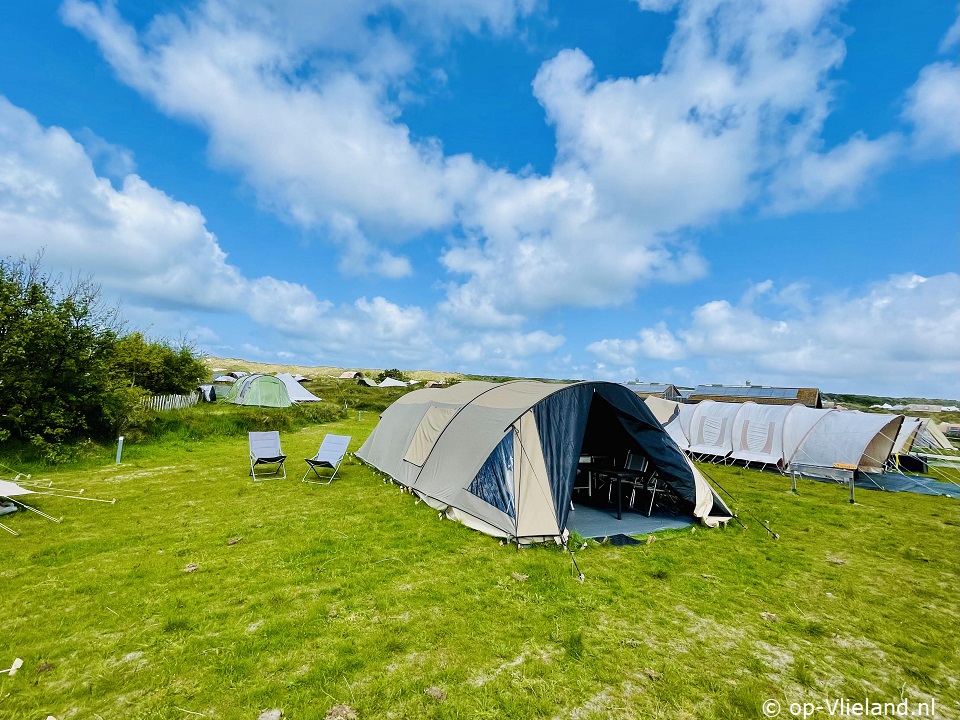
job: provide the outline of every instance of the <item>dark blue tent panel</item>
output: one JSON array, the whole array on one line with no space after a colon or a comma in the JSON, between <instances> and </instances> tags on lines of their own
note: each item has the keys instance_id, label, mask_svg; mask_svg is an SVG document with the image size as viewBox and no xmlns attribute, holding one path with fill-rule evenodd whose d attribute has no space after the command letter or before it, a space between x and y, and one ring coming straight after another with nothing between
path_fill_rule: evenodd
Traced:
<instances>
[{"instance_id":1,"label":"dark blue tent panel","mask_svg":"<svg viewBox=\"0 0 960 720\"><path fill-rule=\"evenodd\" d=\"M513 433L509 431L491 454L467 489L471 493L497 508L511 517L515 519L515 504L512 489L512 477L514 460L513 453Z\"/></svg>"}]
</instances>

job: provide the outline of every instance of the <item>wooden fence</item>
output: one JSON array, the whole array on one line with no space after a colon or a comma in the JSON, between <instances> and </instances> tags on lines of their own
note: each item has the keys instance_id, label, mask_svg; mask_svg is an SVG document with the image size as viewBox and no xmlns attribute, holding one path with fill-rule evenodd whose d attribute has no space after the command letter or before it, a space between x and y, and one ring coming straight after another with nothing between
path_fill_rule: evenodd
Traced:
<instances>
[{"instance_id":1,"label":"wooden fence","mask_svg":"<svg viewBox=\"0 0 960 720\"><path fill-rule=\"evenodd\" d=\"M185 395L171 395L153 396L148 398L144 398L142 402L146 406L158 411L182 409L196 405L199 400L198 392Z\"/></svg>"}]
</instances>

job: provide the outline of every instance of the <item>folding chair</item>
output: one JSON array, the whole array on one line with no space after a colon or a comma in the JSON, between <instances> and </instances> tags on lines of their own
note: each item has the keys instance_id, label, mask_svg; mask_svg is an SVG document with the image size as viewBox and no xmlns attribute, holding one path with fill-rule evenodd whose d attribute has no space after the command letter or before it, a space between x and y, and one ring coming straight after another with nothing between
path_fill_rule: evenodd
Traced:
<instances>
[{"instance_id":1,"label":"folding chair","mask_svg":"<svg viewBox=\"0 0 960 720\"><path fill-rule=\"evenodd\" d=\"M645 480L649 473L649 463L645 457L630 451L627 456L624 469L630 473L627 477L626 482L630 487L631 491L629 503L631 510L634 506L637 490L644 488Z\"/></svg>"},{"instance_id":2,"label":"folding chair","mask_svg":"<svg viewBox=\"0 0 960 720\"><path fill-rule=\"evenodd\" d=\"M282 471L282 478L286 478L284 462L286 458L282 451L278 431L266 431L264 432L248 432L250 459L250 473L255 481L259 481L263 477L268 475L276 477ZM273 472L262 472L260 478L256 474L255 469L257 465L278 465Z\"/></svg>"},{"instance_id":3,"label":"folding chair","mask_svg":"<svg viewBox=\"0 0 960 720\"><path fill-rule=\"evenodd\" d=\"M347 452L347 448L351 440L351 436L327 434L324 438L315 456L304 461L309 465L301 481L316 484L330 484L338 472L341 464ZM326 479L318 472L318 468L332 469L333 473ZM311 470L320 480L308 480L307 478Z\"/></svg>"}]
</instances>

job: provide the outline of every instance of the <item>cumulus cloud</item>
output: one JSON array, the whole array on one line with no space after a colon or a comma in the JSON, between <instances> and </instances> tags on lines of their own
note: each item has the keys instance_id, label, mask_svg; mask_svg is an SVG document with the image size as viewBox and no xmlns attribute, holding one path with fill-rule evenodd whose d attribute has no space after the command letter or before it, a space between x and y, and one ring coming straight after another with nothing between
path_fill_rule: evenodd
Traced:
<instances>
[{"instance_id":1,"label":"cumulus cloud","mask_svg":"<svg viewBox=\"0 0 960 720\"><path fill-rule=\"evenodd\" d=\"M345 266L355 268L351 250L374 234L380 243L451 224L456 204L475 184L478 168L468 157L445 157L436 141L417 141L397 118L399 111L389 93L413 68L415 50L375 21L383 3L326 4L305 9L303 2L242 3L209 1L184 16L163 15L140 37L112 5L66 0L62 12L65 21L96 41L121 78L170 114L197 122L209 133L211 154L218 163L239 170L265 203L286 219L306 228L330 230L333 223L350 223L355 241L347 246ZM447 25L488 26L501 31L530 3L477 0L449 5L420 2L399 3L411 19L438 32ZM405 275L404 263L387 254L371 267L389 276Z\"/></svg>"},{"instance_id":2,"label":"cumulus cloud","mask_svg":"<svg viewBox=\"0 0 960 720\"><path fill-rule=\"evenodd\" d=\"M438 140L415 138L400 119L411 82L435 69L423 67L422 41L443 43L459 31L509 33L534 9L534 0L476 0L455 4L420 0L390 3L392 22L384 22L387 3L377 0L304 10L302 0L243 3L233 0L207 0L188 13L158 17L139 35L113 5L67 0L62 8L65 21L95 41L121 78L170 114L194 121L208 132L215 161L240 171L266 205L291 222L327 233L341 248L340 270L403 277L414 272L409 260L388 246L428 232L446 232L449 240L440 260L451 276L443 312L462 323L494 328L557 306L603 307L628 301L639 285L656 281L685 282L704 276L707 265L695 248L675 242L679 234L757 201L784 212L838 198L849 201L870 174L883 166L896 144L892 137L872 140L860 134L834 148L823 148L820 134L832 97L829 75L844 59L843 34L832 16L840 0L762 5L741 0L678 3L642 0L640 9L663 11L678 7L678 23L661 71L655 75L597 80L590 59L580 50L564 50L542 66L533 81L533 92L557 134L557 160L550 176L496 172L469 156L447 156Z\"/></svg>"},{"instance_id":3,"label":"cumulus cloud","mask_svg":"<svg viewBox=\"0 0 960 720\"><path fill-rule=\"evenodd\" d=\"M471 345L462 341L460 329L436 321L428 311L415 305L402 306L378 295L335 306L305 286L268 276L249 277L230 262L197 208L171 198L135 174L125 176L118 187L97 174L84 147L60 127L43 128L32 115L0 96L0 255L28 255L43 249L43 265L56 272L83 273L95 267L95 278L110 298L122 298L124 314L143 327L192 327L189 337L219 348L224 342L216 332L196 320L195 313L208 311L223 316L239 313L302 353L336 359L351 356L378 365L385 360L421 365L448 362L473 362L489 354L505 367L519 368L523 360L550 353L562 345L565 339L540 331L487 333ZM247 349L263 357L289 351L277 347L268 352L251 345ZM447 350L438 345L438 334L456 350ZM480 348L479 355L468 348Z\"/></svg>"},{"instance_id":4,"label":"cumulus cloud","mask_svg":"<svg viewBox=\"0 0 960 720\"><path fill-rule=\"evenodd\" d=\"M405 278L417 272L402 244L444 238L438 253L446 298L433 310L395 305L383 297L332 308L306 288L279 280L244 278L232 267L197 209L176 202L129 172L115 191L101 178L80 182L107 200L66 204L144 237L167 233L169 246L195 246L213 273L212 282L193 287L189 269L170 262L169 276L153 275L130 285L160 298L168 287L183 287L189 301L211 309L254 298L263 305L249 312L259 321L281 312L278 328L305 343L316 337L339 349L358 337L385 351L411 357L417 347L436 351L440 333L459 361L502 355L508 362L561 348L564 339L525 326L556 307L609 307L628 301L640 286L656 282L688 282L706 276L709 263L689 240L700 229L746 208L781 213L856 201L862 187L904 149L905 138L893 133L874 138L859 132L828 146L822 132L835 98L832 78L847 52L836 14L843 0L760 3L749 0L636 0L638 11L676 12L676 26L660 71L649 75L601 79L582 50L565 49L539 67L530 87L556 137L556 159L548 175L494 170L470 155L448 155L439 139L419 137L403 123L404 103L413 101L424 82L443 82L435 51L463 32L512 33L534 9L536 0L362 0L351 3L309 3L304 0L202 0L189 10L157 17L140 31L124 19L113 2L64 1L62 19L96 43L119 77L172 116L194 123L208 134L211 159L243 176L265 207L338 247L340 273ZM792 334L794 318L758 314L751 302L703 304L684 330L655 325L630 338L597 341L590 350L613 366L637 357L671 362L702 352L747 347L766 353L763 338ZM955 64L942 62L923 70L903 109L918 146L949 148L957 143ZM808 300L794 315L827 313L827 303ZM45 185L25 183L20 194L43 194ZM710 335L705 323L741 330ZM376 318L390 317L404 332L394 333ZM783 308L791 302L783 290L775 295ZM211 291L231 284L244 292ZM165 255L143 255L163 265Z\"/></svg>"},{"instance_id":5,"label":"cumulus cloud","mask_svg":"<svg viewBox=\"0 0 960 720\"><path fill-rule=\"evenodd\" d=\"M550 334L543 331L527 332L495 332L485 333L474 339L459 345L453 354L455 358L469 365L474 365L482 362L485 366L507 370L518 370L524 366L524 361L533 356L555 352L565 343L564 336Z\"/></svg>"},{"instance_id":6,"label":"cumulus cloud","mask_svg":"<svg viewBox=\"0 0 960 720\"><path fill-rule=\"evenodd\" d=\"M650 360L704 359L729 375L732 370L756 379L789 377L838 383L853 382L867 378L899 378L907 372L912 380L944 389L955 387L956 359L960 354L960 275L947 273L930 277L909 274L894 276L870 286L860 295L836 294L813 300L798 297L799 288L792 286L777 294L767 282L762 293L752 289L737 303L717 299L694 308L687 323L670 330L664 322L639 331L635 337L602 339L588 346L588 351L603 362L631 369ZM917 366L923 367L924 379L914 378Z\"/></svg>"},{"instance_id":7,"label":"cumulus cloud","mask_svg":"<svg viewBox=\"0 0 960 720\"><path fill-rule=\"evenodd\" d=\"M923 67L916 83L908 90L903 116L914 126L914 140L918 149L928 154L949 154L960 151L960 66L950 62L939 62Z\"/></svg>"},{"instance_id":8,"label":"cumulus cloud","mask_svg":"<svg viewBox=\"0 0 960 720\"><path fill-rule=\"evenodd\" d=\"M159 308L183 318L186 311L243 312L260 324L294 336L309 336L325 323L332 303L317 298L307 287L267 276L251 278L229 263L215 236L208 231L198 208L176 201L134 174L126 175L118 189L94 171L92 160L77 141L61 128L43 128L33 116L0 97L0 255L16 256L44 250L43 263L54 271L83 273L95 267L95 280L113 297L124 297L126 309L148 325L156 321Z\"/></svg>"},{"instance_id":9,"label":"cumulus cloud","mask_svg":"<svg viewBox=\"0 0 960 720\"><path fill-rule=\"evenodd\" d=\"M824 147L822 131L833 97L830 74L844 61L843 30L833 16L839 2L760 4L730 0L679 3L677 26L660 71L653 75L599 80L591 60L581 50L565 50L541 66L533 83L533 91L557 133L557 159L550 177L490 176L460 217L472 232L468 240L448 250L442 259L449 270L470 275L450 291L451 308L463 308L466 321L504 321L496 312L528 314L559 305L598 307L624 302L640 285L653 281L689 282L706 274L706 263L695 249L676 244L676 238L755 203L774 212L791 212L824 203L852 203L859 189L891 160L902 140L894 134L872 140L859 132L834 147ZM641 9L670 10L673 2L641 2ZM465 302L461 296L490 299L487 303ZM469 316L474 308L484 308L480 318Z\"/></svg>"}]
</instances>

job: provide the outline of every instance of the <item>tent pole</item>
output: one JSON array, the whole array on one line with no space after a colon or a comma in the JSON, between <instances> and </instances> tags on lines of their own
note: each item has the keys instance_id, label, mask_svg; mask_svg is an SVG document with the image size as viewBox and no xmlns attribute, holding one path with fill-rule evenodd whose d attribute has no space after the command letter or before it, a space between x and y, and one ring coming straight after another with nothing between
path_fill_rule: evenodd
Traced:
<instances>
[{"instance_id":1,"label":"tent pole","mask_svg":"<svg viewBox=\"0 0 960 720\"><path fill-rule=\"evenodd\" d=\"M117 499L107 500L89 497L83 497L76 495L60 494L52 492L34 492L33 494L74 499L104 503L109 504L115 504L116 500Z\"/></svg>"},{"instance_id":2,"label":"tent pole","mask_svg":"<svg viewBox=\"0 0 960 720\"><path fill-rule=\"evenodd\" d=\"M21 506L25 509L29 510L51 521L57 523L61 523L62 519L57 519L41 511L13 498L7 498L16 504Z\"/></svg>"},{"instance_id":3,"label":"tent pole","mask_svg":"<svg viewBox=\"0 0 960 720\"><path fill-rule=\"evenodd\" d=\"M793 494L798 494L797 489L797 475L796 471L791 471L792 485L791 490Z\"/></svg>"},{"instance_id":4,"label":"tent pole","mask_svg":"<svg viewBox=\"0 0 960 720\"><path fill-rule=\"evenodd\" d=\"M851 504L855 504L854 490L855 486L855 479L856 469L851 474L849 481L849 493L850 491L849 502Z\"/></svg>"}]
</instances>

